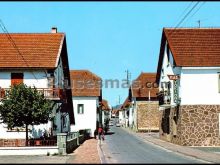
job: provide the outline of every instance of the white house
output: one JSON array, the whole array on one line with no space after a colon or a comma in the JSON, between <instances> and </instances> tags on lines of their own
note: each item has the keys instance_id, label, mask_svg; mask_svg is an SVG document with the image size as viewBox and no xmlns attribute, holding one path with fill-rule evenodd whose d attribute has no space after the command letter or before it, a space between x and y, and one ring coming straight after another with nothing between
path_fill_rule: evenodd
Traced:
<instances>
[{"instance_id":1,"label":"white house","mask_svg":"<svg viewBox=\"0 0 220 165\"><path fill-rule=\"evenodd\" d=\"M12 33L8 35L1 33L0 38L0 99L2 99L10 88L12 84L16 84L23 83L32 87L36 87L38 91L42 92L46 98L52 100L54 103L54 107L53 112L54 120L45 124L30 126L29 136L36 138L42 136L45 131L51 135L56 135L56 133L71 131L69 124L74 124L74 119L72 107L71 93L71 89L66 89L64 84L69 84L70 80L66 41L65 33L58 33L56 28L52 28L50 33ZM5 146L4 141L5 139L11 142L19 140L22 143L16 145L23 145L25 140L25 128L16 128L12 130L8 129L6 124L2 123L0 126L0 146Z\"/></svg>"},{"instance_id":2,"label":"white house","mask_svg":"<svg viewBox=\"0 0 220 165\"><path fill-rule=\"evenodd\" d=\"M121 106L120 110L119 111L119 122L122 126L127 127L128 127L129 122L128 124L129 114L129 109L131 104L129 98L127 97L124 102Z\"/></svg>"},{"instance_id":3,"label":"white house","mask_svg":"<svg viewBox=\"0 0 220 165\"><path fill-rule=\"evenodd\" d=\"M129 119L129 127L135 130L136 131L159 131L159 114L157 94L159 90L158 91L158 86L156 82L156 73L146 73L142 72L137 78L138 79L134 80L130 88L129 89L129 99L131 103L131 104L128 108L129 112L129 116L128 121Z\"/></svg>"},{"instance_id":4,"label":"white house","mask_svg":"<svg viewBox=\"0 0 220 165\"><path fill-rule=\"evenodd\" d=\"M94 137L94 133L101 122L102 121L101 116L101 110L102 92L100 84L102 79L93 73L87 70L71 70L70 72L71 78L72 94L73 106L75 118L75 125L71 126L71 131L77 131L85 129L90 129L91 131L90 137Z\"/></svg>"},{"instance_id":5,"label":"white house","mask_svg":"<svg viewBox=\"0 0 220 165\"><path fill-rule=\"evenodd\" d=\"M101 107L102 113L102 118L101 116L102 121L102 125L103 127L106 126L106 121L108 123L110 119L110 110L111 110L109 106L108 101L104 99L102 99L102 109Z\"/></svg>"},{"instance_id":6,"label":"white house","mask_svg":"<svg viewBox=\"0 0 220 165\"><path fill-rule=\"evenodd\" d=\"M160 96L159 94L160 99L161 121L160 136L161 138L177 144L191 146L219 146L220 142L219 138L220 132L219 127L220 129L220 28L180 28L176 29L172 28L164 28L162 34L160 53L157 71L157 81L159 84Z\"/></svg>"}]
</instances>

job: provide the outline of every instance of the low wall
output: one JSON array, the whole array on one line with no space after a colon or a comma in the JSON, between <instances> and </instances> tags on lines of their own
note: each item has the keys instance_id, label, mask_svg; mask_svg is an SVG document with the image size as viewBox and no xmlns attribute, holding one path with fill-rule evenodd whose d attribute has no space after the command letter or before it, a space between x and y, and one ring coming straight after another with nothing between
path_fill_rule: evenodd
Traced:
<instances>
[{"instance_id":1,"label":"low wall","mask_svg":"<svg viewBox=\"0 0 220 165\"><path fill-rule=\"evenodd\" d=\"M81 132L82 134L78 133L80 132L63 133L58 133L57 136L57 146L35 146L33 147L29 146L27 147L18 145L18 141L15 140L11 141L5 140L7 141L2 141L2 145L7 145L7 147L0 147L0 155L52 155L54 154L65 155L69 153L72 153L72 151L85 141L88 135L89 130L86 130ZM13 145L9 147L8 145ZM26 141L21 141L24 142Z\"/></svg>"},{"instance_id":2,"label":"low wall","mask_svg":"<svg viewBox=\"0 0 220 165\"><path fill-rule=\"evenodd\" d=\"M58 154L58 146L47 146L45 147L0 147L0 155L44 155L51 154L49 155Z\"/></svg>"}]
</instances>

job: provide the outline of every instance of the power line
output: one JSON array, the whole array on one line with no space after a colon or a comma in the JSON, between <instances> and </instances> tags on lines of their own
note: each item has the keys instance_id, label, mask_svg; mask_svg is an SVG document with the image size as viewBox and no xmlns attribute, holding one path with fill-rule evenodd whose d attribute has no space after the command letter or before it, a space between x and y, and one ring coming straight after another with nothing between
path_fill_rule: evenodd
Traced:
<instances>
[{"instance_id":1,"label":"power line","mask_svg":"<svg viewBox=\"0 0 220 165\"><path fill-rule=\"evenodd\" d=\"M194 9L200 2L197 2L186 14L179 22L175 27L168 35L170 36L176 32L176 30L187 17Z\"/></svg>"},{"instance_id":2,"label":"power line","mask_svg":"<svg viewBox=\"0 0 220 165\"><path fill-rule=\"evenodd\" d=\"M21 53L18 48L16 44L9 33L4 25L4 24L0 18L0 26L3 31L6 35L9 40L13 46L17 51L20 56L21 56L23 61L25 62L28 67L29 67L29 65L22 54ZM32 71L31 72L32 74L37 81L38 81L36 77Z\"/></svg>"},{"instance_id":3,"label":"power line","mask_svg":"<svg viewBox=\"0 0 220 165\"><path fill-rule=\"evenodd\" d=\"M196 14L206 2L204 2L198 7L198 9L185 21L188 21L189 20L189 18L192 18ZM201 20L198 20L199 21L199 25ZM199 26L200 26L200 25Z\"/></svg>"},{"instance_id":4,"label":"power line","mask_svg":"<svg viewBox=\"0 0 220 165\"><path fill-rule=\"evenodd\" d=\"M186 18L193 10L200 2L197 2L190 10L189 12L188 10L188 12L176 26L175 28L177 28Z\"/></svg>"},{"instance_id":5,"label":"power line","mask_svg":"<svg viewBox=\"0 0 220 165\"><path fill-rule=\"evenodd\" d=\"M193 3L193 1L191 1L191 3L187 6L179 17L178 19L180 19L183 15L189 8Z\"/></svg>"}]
</instances>

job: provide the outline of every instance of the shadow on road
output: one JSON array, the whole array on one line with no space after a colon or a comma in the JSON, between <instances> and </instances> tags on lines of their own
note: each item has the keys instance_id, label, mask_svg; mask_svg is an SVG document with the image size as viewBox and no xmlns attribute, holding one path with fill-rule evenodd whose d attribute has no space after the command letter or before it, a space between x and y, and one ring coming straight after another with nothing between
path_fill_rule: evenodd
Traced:
<instances>
[{"instance_id":1,"label":"shadow on road","mask_svg":"<svg viewBox=\"0 0 220 165\"><path fill-rule=\"evenodd\" d=\"M107 135L111 135L115 133L111 131L110 131L104 134Z\"/></svg>"}]
</instances>

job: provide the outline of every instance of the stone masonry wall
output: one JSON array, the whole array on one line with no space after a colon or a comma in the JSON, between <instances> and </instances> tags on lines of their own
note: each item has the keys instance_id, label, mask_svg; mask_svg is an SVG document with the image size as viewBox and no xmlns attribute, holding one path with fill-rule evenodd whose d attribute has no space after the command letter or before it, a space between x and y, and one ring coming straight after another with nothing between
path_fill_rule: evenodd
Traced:
<instances>
[{"instance_id":1,"label":"stone masonry wall","mask_svg":"<svg viewBox=\"0 0 220 165\"><path fill-rule=\"evenodd\" d=\"M220 105L191 105L187 106L181 106L181 122L180 126L181 138L181 143L182 145L193 146L220 146L219 131L219 121Z\"/></svg>"},{"instance_id":2,"label":"stone masonry wall","mask_svg":"<svg viewBox=\"0 0 220 165\"><path fill-rule=\"evenodd\" d=\"M170 112L169 121L169 125L170 133L168 134L163 134L163 132L160 125L160 138L164 140L170 141L173 143L185 146L220 146L219 129L219 121L220 105L183 105L179 107L179 111L178 108L171 108ZM160 117L160 123L162 121ZM175 121L174 119L176 119L176 123ZM161 117L163 116L162 114ZM176 117L173 116L178 116Z\"/></svg>"},{"instance_id":3,"label":"stone masonry wall","mask_svg":"<svg viewBox=\"0 0 220 165\"><path fill-rule=\"evenodd\" d=\"M159 112L158 101L151 101L150 103L147 101L140 101L138 102L137 103L137 130L140 131L145 131L149 130L154 131L159 131Z\"/></svg>"}]
</instances>

